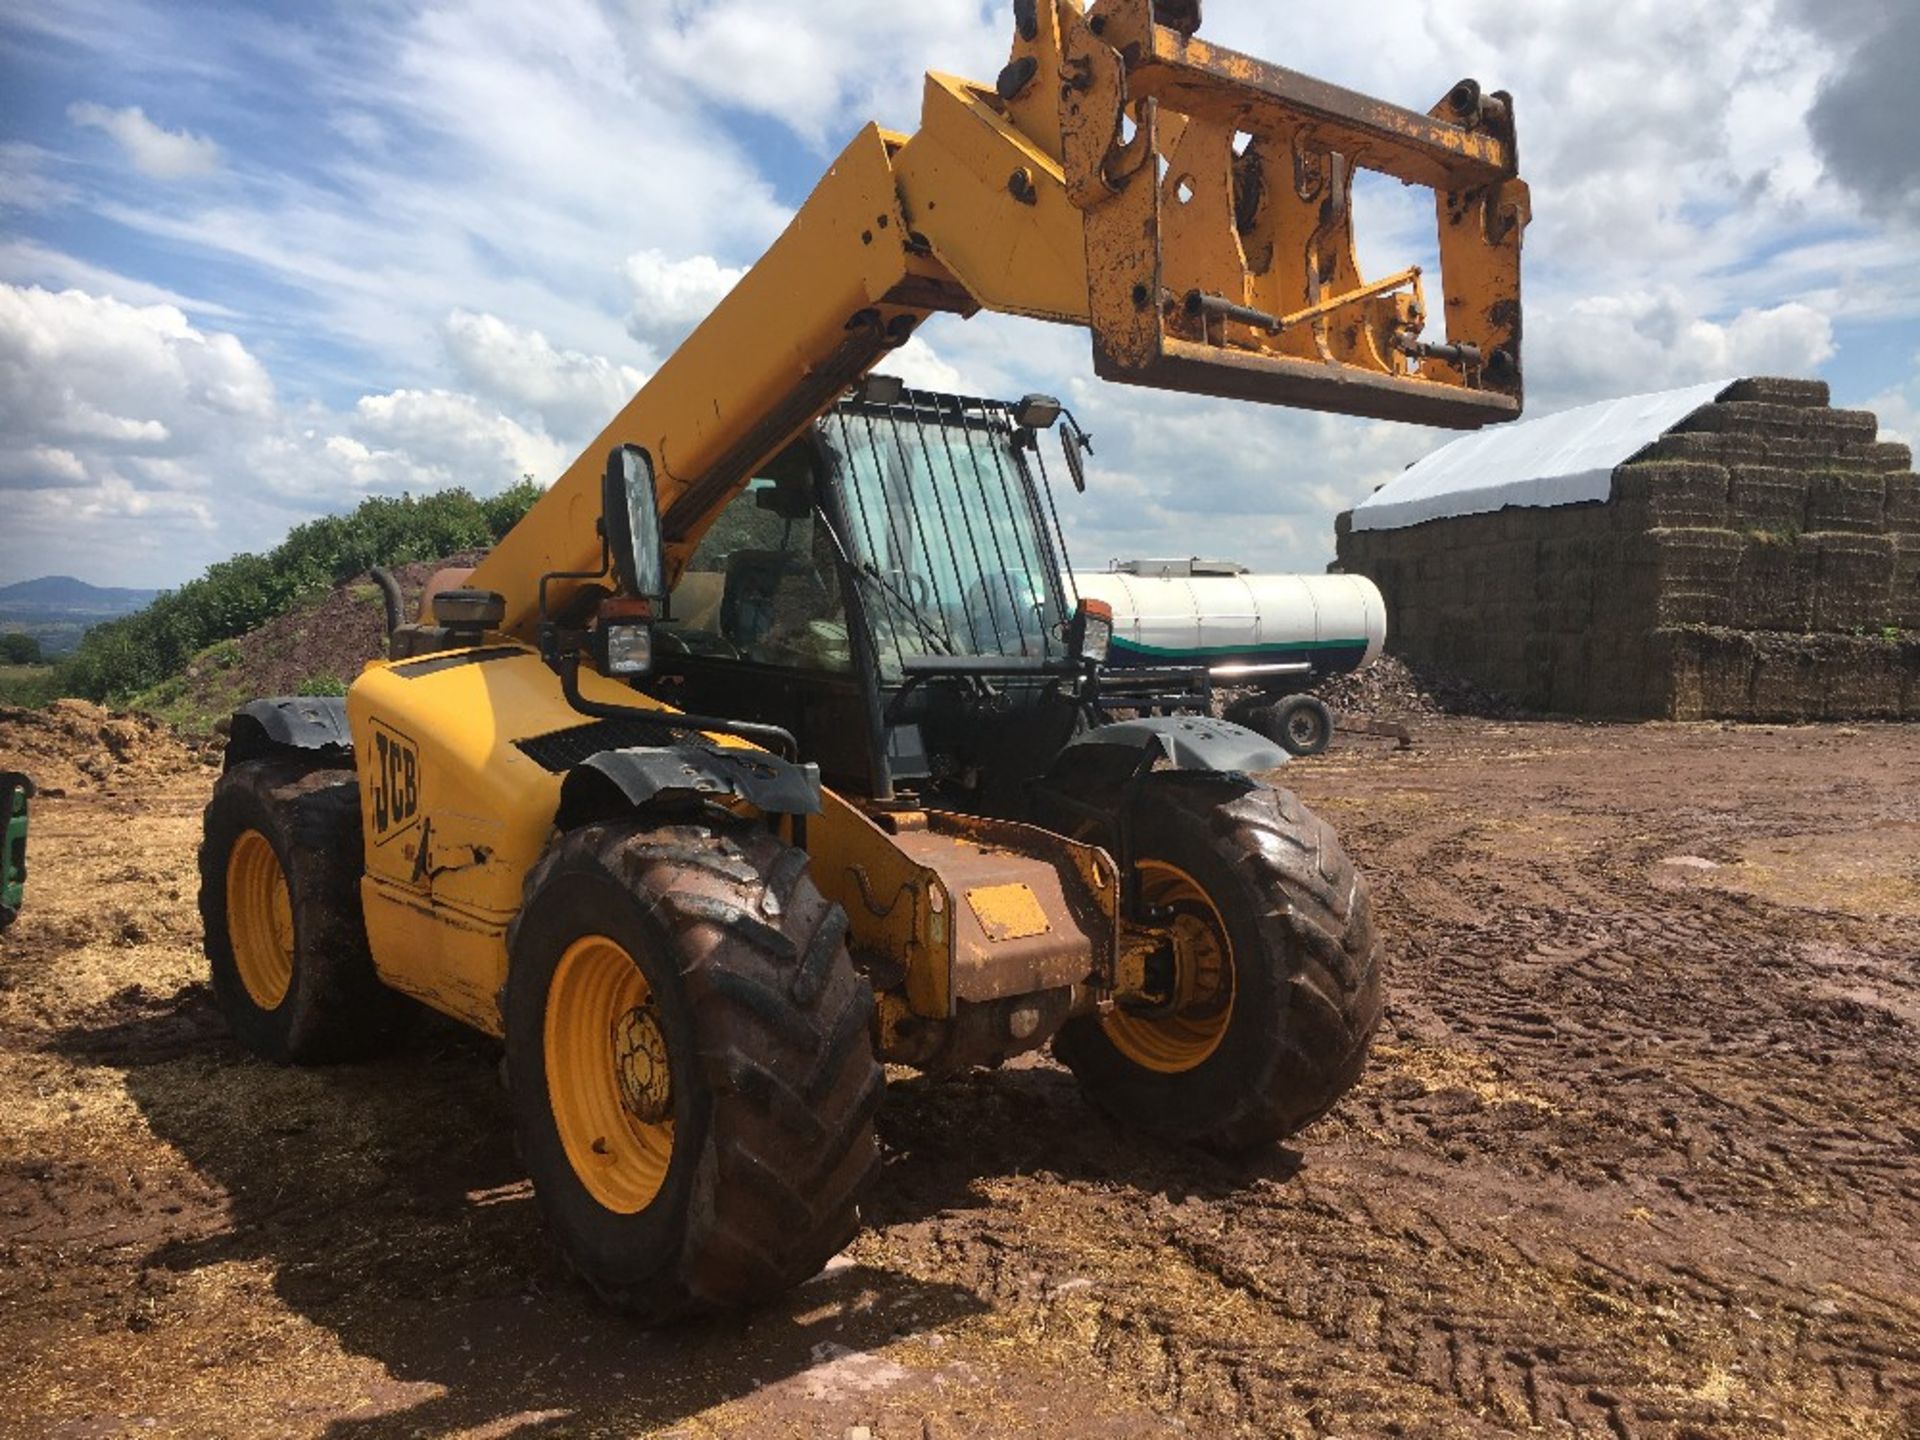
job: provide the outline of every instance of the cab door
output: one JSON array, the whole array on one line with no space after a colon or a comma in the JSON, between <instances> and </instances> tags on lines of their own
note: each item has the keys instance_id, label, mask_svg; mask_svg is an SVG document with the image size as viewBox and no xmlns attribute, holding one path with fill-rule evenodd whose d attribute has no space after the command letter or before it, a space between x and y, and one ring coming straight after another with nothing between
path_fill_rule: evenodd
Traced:
<instances>
[{"instance_id":1,"label":"cab door","mask_svg":"<svg viewBox=\"0 0 1920 1440\"><path fill-rule=\"evenodd\" d=\"M731 502L703 537L671 594L667 620L656 629L655 675L647 691L687 711L780 725L796 735L803 758L819 764L827 784L859 794L871 780L870 699L860 674L837 549L815 502L815 475L810 444L804 440L789 448Z\"/></svg>"}]
</instances>

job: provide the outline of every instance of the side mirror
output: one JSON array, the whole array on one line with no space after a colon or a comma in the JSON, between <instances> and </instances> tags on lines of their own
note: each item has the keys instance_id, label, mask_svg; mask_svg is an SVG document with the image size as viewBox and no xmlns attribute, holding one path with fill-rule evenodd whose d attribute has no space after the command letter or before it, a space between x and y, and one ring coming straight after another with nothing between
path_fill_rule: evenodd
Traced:
<instances>
[{"instance_id":1,"label":"side mirror","mask_svg":"<svg viewBox=\"0 0 1920 1440\"><path fill-rule=\"evenodd\" d=\"M654 471L646 450L630 444L615 447L610 451L603 486L603 525L613 570L621 589L628 597L656 601L666 598L664 549L656 500Z\"/></svg>"},{"instance_id":2,"label":"side mirror","mask_svg":"<svg viewBox=\"0 0 1920 1440\"><path fill-rule=\"evenodd\" d=\"M1091 451L1091 438L1070 418L1068 423L1061 427L1060 432L1064 457L1073 485L1078 493L1084 494L1088 488L1082 455L1083 450Z\"/></svg>"}]
</instances>

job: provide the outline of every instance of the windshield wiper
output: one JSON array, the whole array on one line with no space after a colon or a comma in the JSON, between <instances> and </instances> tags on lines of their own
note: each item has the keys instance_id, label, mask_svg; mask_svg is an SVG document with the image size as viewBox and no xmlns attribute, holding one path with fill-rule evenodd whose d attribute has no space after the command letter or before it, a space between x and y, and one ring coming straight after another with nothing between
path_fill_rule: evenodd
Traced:
<instances>
[{"instance_id":1,"label":"windshield wiper","mask_svg":"<svg viewBox=\"0 0 1920 1440\"><path fill-rule=\"evenodd\" d=\"M855 574L875 588L903 614L926 641L948 655L960 654L958 648L946 631L927 617L912 600L889 581L871 562L867 561L855 567Z\"/></svg>"}]
</instances>

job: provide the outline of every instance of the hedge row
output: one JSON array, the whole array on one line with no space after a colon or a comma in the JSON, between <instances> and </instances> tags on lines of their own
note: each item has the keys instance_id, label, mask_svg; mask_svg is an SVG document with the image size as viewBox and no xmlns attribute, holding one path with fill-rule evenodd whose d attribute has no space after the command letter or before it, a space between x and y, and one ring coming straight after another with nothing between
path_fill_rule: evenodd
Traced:
<instances>
[{"instance_id":1,"label":"hedge row","mask_svg":"<svg viewBox=\"0 0 1920 1440\"><path fill-rule=\"evenodd\" d=\"M295 527L281 544L266 554L243 553L209 567L203 576L161 595L141 612L91 629L72 657L61 666L60 692L103 702L120 701L178 673L206 646L246 633L315 595L379 565L398 565L491 546L516 523L543 491L528 479L488 498L477 498L461 487L421 497L369 498L348 514L324 517Z\"/></svg>"}]
</instances>

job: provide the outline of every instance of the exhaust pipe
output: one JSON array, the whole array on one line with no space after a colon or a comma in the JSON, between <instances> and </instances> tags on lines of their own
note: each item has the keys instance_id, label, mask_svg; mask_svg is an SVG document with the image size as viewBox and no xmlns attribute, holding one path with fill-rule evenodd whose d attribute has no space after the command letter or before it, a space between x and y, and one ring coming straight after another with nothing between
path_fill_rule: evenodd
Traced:
<instances>
[{"instance_id":1,"label":"exhaust pipe","mask_svg":"<svg viewBox=\"0 0 1920 1440\"><path fill-rule=\"evenodd\" d=\"M386 630L389 642L401 623L404 606L404 598L399 582L388 570L380 566L375 566L369 572L370 577L381 589L385 608Z\"/></svg>"}]
</instances>

